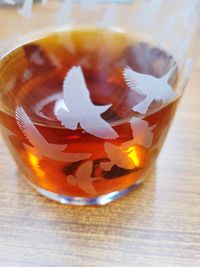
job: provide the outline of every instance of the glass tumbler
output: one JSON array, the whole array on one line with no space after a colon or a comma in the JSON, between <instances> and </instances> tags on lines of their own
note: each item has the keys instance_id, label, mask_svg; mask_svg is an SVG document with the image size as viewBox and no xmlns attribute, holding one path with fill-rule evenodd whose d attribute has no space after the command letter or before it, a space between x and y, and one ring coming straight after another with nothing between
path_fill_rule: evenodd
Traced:
<instances>
[{"instance_id":1,"label":"glass tumbler","mask_svg":"<svg viewBox=\"0 0 200 267\"><path fill-rule=\"evenodd\" d=\"M29 183L39 192L52 199L65 204L88 205L102 205L118 198L136 187L148 176L149 170L157 158L170 126L180 99L186 86L199 50L199 2L194 0L178 0L172 1L156 0L114 1L88 0L80 1L66 0L62 1L0 0L0 126L3 137L18 167Z\"/></svg>"}]
</instances>

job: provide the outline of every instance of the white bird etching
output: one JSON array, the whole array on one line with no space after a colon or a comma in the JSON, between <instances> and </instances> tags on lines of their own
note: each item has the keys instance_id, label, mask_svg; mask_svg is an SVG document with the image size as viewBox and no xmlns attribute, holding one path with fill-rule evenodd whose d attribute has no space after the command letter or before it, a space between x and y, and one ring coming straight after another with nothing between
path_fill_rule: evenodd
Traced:
<instances>
[{"instance_id":1,"label":"white bird etching","mask_svg":"<svg viewBox=\"0 0 200 267\"><path fill-rule=\"evenodd\" d=\"M97 193L97 192L93 184L93 183L95 180L99 180L100 178L91 177L93 165L93 162L91 161L87 161L80 166L76 172L76 175L69 175L67 178L68 183L75 186L78 185L80 189L87 193L92 195L96 195Z\"/></svg>"},{"instance_id":2,"label":"white bird etching","mask_svg":"<svg viewBox=\"0 0 200 267\"><path fill-rule=\"evenodd\" d=\"M89 10L91 10L95 9L95 8L97 4L97 0L81 0L81 5L82 3L83 7Z\"/></svg>"},{"instance_id":3,"label":"white bird etching","mask_svg":"<svg viewBox=\"0 0 200 267\"><path fill-rule=\"evenodd\" d=\"M15 5L15 1L13 0L3 0L6 4L13 5Z\"/></svg>"},{"instance_id":4,"label":"white bird etching","mask_svg":"<svg viewBox=\"0 0 200 267\"><path fill-rule=\"evenodd\" d=\"M45 157L59 161L68 162L74 162L82 160L90 157L91 155L90 154L78 153L68 153L62 152L66 149L67 145L51 144L46 141L46 140L40 133L29 118L21 106L16 109L16 119L19 127L22 131L25 136L29 141L32 145L32 146L25 144L23 144L26 149L32 154L40 159L44 158Z\"/></svg>"},{"instance_id":5,"label":"white bird etching","mask_svg":"<svg viewBox=\"0 0 200 267\"><path fill-rule=\"evenodd\" d=\"M27 18L32 16L33 15L32 12L34 0L24 0L24 2L22 8L18 10L20 14L24 17L28 17ZM15 1L13 0L4 0L4 2L6 2L10 4L15 4ZM47 5L48 1L49 0L41 0L41 2L43 6Z\"/></svg>"},{"instance_id":6,"label":"white bird etching","mask_svg":"<svg viewBox=\"0 0 200 267\"><path fill-rule=\"evenodd\" d=\"M24 17L28 17L27 18L32 16L33 1L35 0L25 0L21 9L19 9L19 13Z\"/></svg>"},{"instance_id":7,"label":"white bird etching","mask_svg":"<svg viewBox=\"0 0 200 267\"><path fill-rule=\"evenodd\" d=\"M41 0L41 2L43 6L47 5L48 1L49 0Z\"/></svg>"},{"instance_id":8,"label":"white bird etching","mask_svg":"<svg viewBox=\"0 0 200 267\"><path fill-rule=\"evenodd\" d=\"M131 90L135 91L139 94L145 96L144 100L133 107L133 111L138 112L142 114L145 114L148 110L149 107L154 100L156 101L163 102L169 101L175 97L176 95L172 88L168 83L169 80L171 76L174 72L175 71L175 67L174 67L167 73L162 77L161 78L157 78L151 75L142 74L135 71L128 67L127 66L124 70L124 77L127 84Z\"/></svg>"},{"instance_id":9,"label":"white bird etching","mask_svg":"<svg viewBox=\"0 0 200 267\"><path fill-rule=\"evenodd\" d=\"M114 23L115 22L118 10L118 6L115 4L113 4L108 7L108 8L105 12L103 17L102 20L97 22L96 25L96 26L101 27L111 27Z\"/></svg>"},{"instance_id":10,"label":"white bird etching","mask_svg":"<svg viewBox=\"0 0 200 267\"><path fill-rule=\"evenodd\" d=\"M145 2L139 1L140 5L140 7L137 12L134 16L131 15L128 19L129 23L137 26L152 27L150 28L154 27L157 20L158 14L163 4L163 0L150 0L148 1L143 1ZM141 18L145 18L146 19L141 19Z\"/></svg>"},{"instance_id":11,"label":"white bird etching","mask_svg":"<svg viewBox=\"0 0 200 267\"><path fill-rule=\"evenodd\" d=\"M129 158L130 152L127 151L123 149L123 148L107 142L105 142L104 147L110 161L111 162L102 162L100 165L100 167L107 171L111 170L112 166L115 165L121 168L127 169L131 169L135 168L135 165L133 160L132 160L130 156Z\"/></svg>"},{"instance_id":12,"label":"white bird etching","mask_svg":"<svg viewBox=\"0 0 200 267\"><path fill-rule=\"evenodd\" d=\"M95 136L106 139L114 139L118 137L118 135L106 121L101 118L100 114L104 113L111 105L97 106L92 103L86 83L84 77L81 67L73 67L68 73L65 79L63 87L63 96L64 98L60 105L61 108L56 111L56 115L61 124L67 128L73 130L77 129L79 122L82 129Z\"/></svg>"},{"instance_id":13,"label":"white bird etching","mask_svg":"<svg viewBox=\"0 0 200 267\"><path fill-rule=\"evenodd\" d=\"M157 125L149 126L148 122L139 118L132 118L130 122L132 130L133 136L134 137L133 139L122 144L122 146L124 149L128 149L129 147L134 145L137 144L142 146L148 149L152 146L153 138L153 128L154 130Z\"/></svg>"},{"instance_id":14,"label":"white bird etching","mask_svg":"<svg viewBox=\"0 0 200 267\"><path fill-rule=\"evenodd\" d=\"M72 0L64 0L57 15L56 16L56 21L58 26L61 26L70 22L72 22L71 18L72 4Z\"/></svg>"}]
</instances>

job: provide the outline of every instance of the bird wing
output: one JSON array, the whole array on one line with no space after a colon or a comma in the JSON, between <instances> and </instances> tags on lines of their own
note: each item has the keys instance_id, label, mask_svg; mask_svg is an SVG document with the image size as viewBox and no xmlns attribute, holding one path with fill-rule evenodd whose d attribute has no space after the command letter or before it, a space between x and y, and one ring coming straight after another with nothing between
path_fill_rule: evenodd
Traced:
<instances>
[{"instance_id":1,"label":"bird wing","mask_svg":"<svg viewBox=\"0 0 200 267\"><path fill-rule=\"evenodd\" d=\"M130 89L137 92L140 96L141 95L145 96L146 94L143 90L142 85L146 79L147 77L147 75L143 74L133 71L130 67L126 67L123 73L125 81Z\"/></svg>"},{"instance_id":2,"label":"bird wing","mask_svg":"<svg viewBox=\"0 0 200 267\"><path fill-rule=\"evenodd\" d=\"M51 158L58 161L67 162L75 162L89 158L91 155L92 154L80 153L69 153L61 152L58 150L62 150L62 145L54 145L54 147L51 146L52 150L52 153L48 154L47 157ZM57 146L59 147L56 147Z\"/></svg>"},{"instance_id":3,"label":"bird wing","mask_svg":"<svg viewBox=\"0 0 200 267\"><path fill-rule=\"evenodd\" d=\"M84 163L78 168L78 169L76 173L77 178L87 177L91 177L92 170L93 164L93 162L92 161L88 161Z\"/></svg>"},{"instance_id":4,"label":"bird wing","mask_svg":"<svg viewBox=\"0 0 200 267\"><path fill-rule=\"evenodd\" d=\"M85 80L83 72L80 66L75 68L75 66L70 69L65 78L63 85L63 95L65 104L71 113L76 111L79 104L79 100L81 100L81 103L84 108L84 111L86 108L85 114L87 111L87 107L90 108L93 104L91 101L88 89Z\"/></svg>"},{"instance_id":5,"label":"bird wing","mask_svg":"<svg viewBox=\"0 0 200 267\"><path fill-rule=\"evenodd\" d=\"M153 138L153 133L151 132L151 128L149 127L149 123L146 121L142 119L138 118L132 118L130 121L133 135L135 142L135 143L140 145L146 148L148 148L151 146Z\"/></svg>"},{"instance_id":6,"label":"bird wing","mask_svg":"<svg viewBox=\"0 0 200 267\"><path fill-rule=\"evenodd\" d=\"M97 193L92 183L92 179L91 175L92 173L93 163L92 161L88 161L84 163L83 163L79 168L76 173L77 178L78 180L78 184L81 190L82 190L87 193L92 195L96 195ZM93 180L94 182L94 179Z\"/></svg>"},{"instance_id":7,"label":"bird wing","mask_svg":"<svg viewBox=\"0 0 200 267\"><path fill-rule=\"evenodd\" d=\"M91 119L86 119L80 122L81 127L87 131L89 133L100 138L107 139L115 139L119 136L118 135L110 125L109 123L108 123L99 116L98 116L94 118L95 119L91 121Z\"/></svg>"},{"instance_id":8,"label":"bird wing","mask_svg":"<svg viewBox=\"0 0 200 267\"><path fill-rule=\"evenodd\" d=\"M139 136L143 135L143 134L148 128L149 125L147 121L143 120L144 119L134 117L134 118L131 119L130 122L131 127L133 136L134 138L138 138L136 137Z\"/></svg>"},{"instance_id":9,"label":"bird wing","mask_svg":"<svg viewBox=\"0 0 200 267\"><path fill-rule=\"evenodd\" d=\"M124 152L122 148L107 142L104 144L105 150L106 154L107 152L108 157L113 163L119 167L126 169L132 169L134 168L134 164L132 160L128 157L128 153Z\"/></svg>"},{"instance_id":10,"label":"bird wing","mask_svg":"<svg viewBox=\"0 0 200 267\"><path fill-rule=\"evenodd\" d=\"M161 90L158 95L154 97L154 100L161 103L162 104L166 102L168 102L172 100L172 99L176 97L176 92L174 91L173 90L171 86L169 85L164 85L160 88L162 88L162 92Z\"/></svg>"},{"instance_id":11,"label":"bird wing","mask_svg":"<svg viewBox=\"0 0 200 267\"><path fill-rule=\"evenodd\" d=\"M118 8L116 5L116 4L113 3L105 12L102 20L97 22L97 26L104 27L109 27L113 25L114 20L115 20Z\"/></svg>"},{"instance_id":12,"label":"bird wing","mask_svg":"<svg viewBox=\"0 0 200 267\"><path fill-rule=\"evenodd\" d=\"M44 138L39 132L34 125L27 115L23 108L21 107L17 107L16 112L16 120L19 127L25 136L29 141L32 145L37 146L38 143L42 143L43 144L47 142Z\"/></svg>"},{"instance_id":13,"label":"bird wing","mask_svg":"<svg viewBox=\"0 0 200 267\"><path fill-rule=\"evenodd\" d=\"M105 142L107 143L104 144L105 150L105 151L107 154L109 159L114 163L118 162L119 158L121 155L121 149L117 146L110 143Z\"/></svg>"},{"instance_id":14,"label":"bird wing","mask_svg":"<svg viewBox=\"0 0 200 267\"><path fill-rule=\"evenodd\" d=\"M73 130L77 129L78 122L77 119L71 117L71 113L66 110L62 108L58 110L56 114L57 119L59 120L64 127L69 129Z\"/></svg>"},{"instance_id":15,"label":"bird wing","mask_svg":"<svg viewBox=\"0 0 200 267\"><path fill-rule=\"evenodd\" d=\"M64 101L67 108L68 108L69 112L65 111L61 109L57 111L57 117L65 127L73 130L77 128L78 121L80 123L82 128L88 132L94 135L102 138L111 139L118 137L117 133L115 132L109 124L100 117L100 114L106 111L111 106L109 105L101 106L97 106L92 103L90 96L81 67L73 67L68 73L64 81L63 90ZM81 99L81 104L78 109L78 99Z\"/></svg>"}]
</instances>

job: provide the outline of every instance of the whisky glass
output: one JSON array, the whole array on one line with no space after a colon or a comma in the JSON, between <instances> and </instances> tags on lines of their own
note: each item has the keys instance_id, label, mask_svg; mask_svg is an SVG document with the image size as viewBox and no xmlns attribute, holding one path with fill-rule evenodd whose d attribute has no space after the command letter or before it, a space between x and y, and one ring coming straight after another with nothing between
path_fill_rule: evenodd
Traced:
<instances>
[{"instance_id":1,"label":"whisky glass","mask_svg":"<svg viewBox=\"0 0 200 267\"><path fill-rule=\"evenodd\" d=\"M189 79L199 51L199 14L199 3L195 0L186 0L166 1L160 0L112 1L88 0L80 1L66 0L62 1L0 0L0 84L0 126L3 137L18 167L31 186L47 197L64 204L85 205L104 205L122 196L132 190L144 181L158 156L168 132L179 102Z\"/></svg>"}]
</instances>

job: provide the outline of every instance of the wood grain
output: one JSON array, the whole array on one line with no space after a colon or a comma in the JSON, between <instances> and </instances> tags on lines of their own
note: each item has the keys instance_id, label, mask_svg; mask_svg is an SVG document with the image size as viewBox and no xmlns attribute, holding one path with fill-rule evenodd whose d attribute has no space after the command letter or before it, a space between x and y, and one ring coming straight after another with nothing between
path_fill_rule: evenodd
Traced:
<instances>
[{"instance_id":1,"label":"wood grain","mask_svg":"<svg viewBox=\"0 0 200 267\"><path fill-rule=\"evenodd\" d=\"M45 267L91 267L154 266L200 266L200 101L200 64L198 64L191 81L187 89L166 142L155 169L149 174L149 178L140 188L121 199L104 207L80 207L62 206L41 196L31 189L21 177L1 138L0 141L0 266L7 267L30 267L34 266Z\"/></svg>"}]
</instances>

